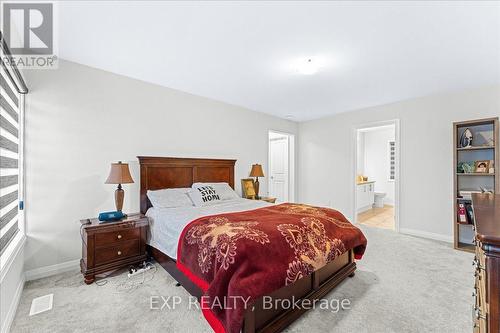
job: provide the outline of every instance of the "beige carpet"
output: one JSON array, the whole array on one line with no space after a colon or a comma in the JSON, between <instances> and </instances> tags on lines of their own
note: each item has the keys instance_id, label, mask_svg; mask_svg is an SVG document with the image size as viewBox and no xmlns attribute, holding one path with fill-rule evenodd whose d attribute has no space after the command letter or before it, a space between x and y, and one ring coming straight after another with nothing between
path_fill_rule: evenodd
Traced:
<instances>
[{"instance_id":1,"label":"beige carpet","mask_svg":"<svg viewBox=\"0 0 500 333\"><path fill-rule=\"evenodd\" d=\"M368 239L368 247L364 258L358 264L358 270L354 278L348 279L327 296L328 299L350 299L353 308L335 314L327 310L317 309L309 312L288 328L287 332L354 332L358 333L419 332L459 333L472 331L471 308L473 279L472 254L453 250L448 244L397 234L393 231L361 226ZM81 275L75 271L27 283L12 328L12 332L193 332L211 332L199 310L187 310L188 294L181 288L175 286L175 282L163 269L159 269L152 280L132 291L123 291L118 288L125 279L124 274L110 278L104 286L84 285ZM165 296L174 295L183 297L186 306L180 306L174 310L150 310L151 296ZM51 311L28 317L32 299L50 293L54 293L54 307Z\"/></svg>"}]
</instances>

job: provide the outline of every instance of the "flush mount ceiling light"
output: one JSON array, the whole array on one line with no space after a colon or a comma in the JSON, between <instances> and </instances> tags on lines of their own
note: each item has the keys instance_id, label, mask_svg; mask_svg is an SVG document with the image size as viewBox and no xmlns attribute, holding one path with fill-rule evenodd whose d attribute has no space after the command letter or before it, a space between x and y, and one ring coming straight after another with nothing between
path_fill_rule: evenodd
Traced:
<instances>
[{"instance_id":1,"label":"flush mount ceiling light","mask_svg":"<svg viewBox=\"0 0 500 333\"><path fill-rule=\"evenodd\" d=\"M311 57L303 59L297 62L296 67L297 72L304 75L312 75L316 73L319 69L320 68L320 64L318 60Z\"/></svg>"}]
</instances>

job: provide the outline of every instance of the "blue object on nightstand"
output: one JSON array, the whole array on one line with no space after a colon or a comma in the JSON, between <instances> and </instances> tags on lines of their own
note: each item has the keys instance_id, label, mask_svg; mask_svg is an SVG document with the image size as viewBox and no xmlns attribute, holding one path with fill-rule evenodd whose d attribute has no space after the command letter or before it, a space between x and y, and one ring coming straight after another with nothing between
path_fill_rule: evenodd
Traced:
<instances>
[{"instance_id":1,"label":"blue object on nightstand","mask_svg":"<svg viewBox=\"0 0 500 333\"><path fill-rule=\"evenodd\" d=\"M122 212L120 211L113 211L111 212L106 212L100 213L98 217L99 221L104 222L117 221L127 216Z\"/></svg>"}]
</instances>

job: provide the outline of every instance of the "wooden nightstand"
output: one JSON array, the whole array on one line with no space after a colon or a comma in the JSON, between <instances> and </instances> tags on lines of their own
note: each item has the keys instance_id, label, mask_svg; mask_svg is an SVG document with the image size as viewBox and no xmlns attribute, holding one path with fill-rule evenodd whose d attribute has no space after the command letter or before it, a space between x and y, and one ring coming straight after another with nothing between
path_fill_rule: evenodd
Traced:
<instances>
[{"instance_id":1,"label":"wooden nightstand","mask_svg":"<svg viewBox=\"0 0 500 333\"><path fill-rule=\"evenodd\" d=\"M276 202L276 198L268 197L261 197L257 200L265 201L270 203L274 203Z\"/></svg>"},{"instance_id":2,"label":"wooden nightstand","mask_svg":"<svg viewBox=\"0 0 500 333\"><path fill-rule=\"evenodd\" d=\"M130 214L128 217L116 222L99 223L98 219L89 219L81 220L82 227L81 231L82 243L82 258L80 264L85 283L90 284L95 281L95 275L120 268L126 267L133 264L139 263L147 259L146 246L147 229L149 225L148 218L141 214Z\"/></svg>"}]
</instances>

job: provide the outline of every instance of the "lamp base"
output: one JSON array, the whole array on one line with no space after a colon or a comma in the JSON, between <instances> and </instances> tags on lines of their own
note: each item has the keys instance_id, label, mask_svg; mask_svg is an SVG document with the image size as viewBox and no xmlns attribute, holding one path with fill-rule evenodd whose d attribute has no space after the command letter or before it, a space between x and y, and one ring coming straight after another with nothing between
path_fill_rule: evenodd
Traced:
<instances>
[{"instance_id":1,"label":"lamp base","mask_svg":"<svg viewBox=\"0 0 500 333\"><path fill-rule=\"evenodd\" d=\"M256 194L255 197L258 201L260 199L259 194L259 184L258 177L256 177L256 179L254 183L254 188Z\"/></svg>"},{"instance_id":2,"label":"lamp base","mask_svg":"<svg viewBox=\"0 0 500 333\"><path fill-rule=\"evenodd\" d=\"M124 191L121 187L121 185L120 183L118 187L115 191L115 202L116 210L121 212L123 207L124 195Z\"/></svg>"}]
</instances>

